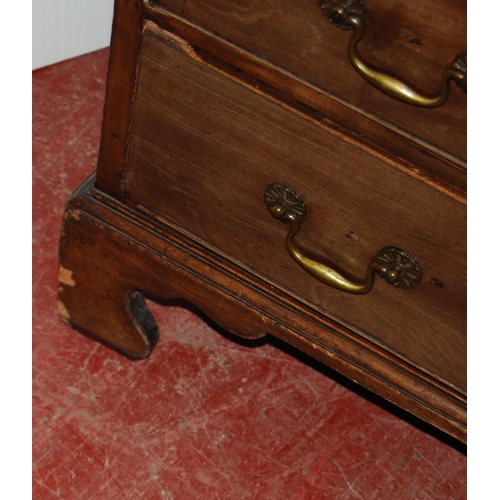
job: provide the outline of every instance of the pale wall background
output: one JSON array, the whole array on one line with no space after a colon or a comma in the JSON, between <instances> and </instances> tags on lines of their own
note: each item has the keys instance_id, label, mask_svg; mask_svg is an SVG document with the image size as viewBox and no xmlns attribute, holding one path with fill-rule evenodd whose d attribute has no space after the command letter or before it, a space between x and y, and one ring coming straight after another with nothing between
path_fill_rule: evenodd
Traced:
<instances>
[{"instance_id":1,"label":"pale wall background","mask_svg":"<svg viewBox=\"0 0 500 500\"><path fill-rule=\"evenodd\" d=\"M32 0L32 69L36 69L109 46L110 40L114 0Z\"/></svg>"}]
</instances>

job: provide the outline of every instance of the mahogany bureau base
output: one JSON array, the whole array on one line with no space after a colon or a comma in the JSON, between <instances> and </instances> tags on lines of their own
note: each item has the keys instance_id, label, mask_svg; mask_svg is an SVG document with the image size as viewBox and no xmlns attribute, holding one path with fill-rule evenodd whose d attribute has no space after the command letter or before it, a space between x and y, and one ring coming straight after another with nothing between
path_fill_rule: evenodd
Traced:
<instances>
[{"instance_id":1,"label":"mahogany bureau base","mask_svg":"<svg viewBox=\"0 0 500 500\"><path fill-rule=\"evenodd\" d=\"M271 334L298 348L356 382L460 439L463 435L460 424L452 418L460 413L460 407L433 390L406 366L398 366L375 345L366 345L354 340L351 332L216 254L211 252L174 228L157 222L95 189L93 175L73 194L66 207L61 236L58 306L61 319L75 329L132 359L142 359L150 354L159 336L158 327L144 300L144 294L169 299L184 299L195 305L223 328L244 338L255 339Z\"/></svg>"},{"instance_id":2,"label":"mahogany bureau base","mask_svg":"<svg viewBox=\"0 0 500 500\"><path fill-rule=\"evenodd\" d=\"M116 0L97 172L70 199L65 210L60 248L59 312L62 319L76 329L134 360L149 356L160 334L144 298L180 299L191 303L225 329L249 340L272 335L306 353L360 385L465 443L466 439L467 376L466 335L466 100L459 86L466 87L466 55L443 74L443 65L466 47L465 2L455 2L452 15L448 3L425 0L409 8L399 0L295 2L293 8L281 2L249 2L246 6L217 0L182 2L175 0ZM403 40L404 58L388 56L370 61L381 70L391 68L402 80L428 81L428 96L436 94L431 82L444 80L443 105L428 110L386 95L351 68L346 33L333 28L323 14L356 4L370 21L360 52L385 40L396 51ZM411 39L426 39L423 48L405 40L397 27L412 26ZM430 32L440 50L433 51Z\"/></svg>"}]
</instances>

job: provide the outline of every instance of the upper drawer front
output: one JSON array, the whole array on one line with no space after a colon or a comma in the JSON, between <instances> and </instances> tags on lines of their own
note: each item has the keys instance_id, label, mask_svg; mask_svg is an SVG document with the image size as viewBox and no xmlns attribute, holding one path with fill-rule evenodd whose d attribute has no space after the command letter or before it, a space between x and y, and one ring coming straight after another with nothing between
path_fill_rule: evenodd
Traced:
<instances>
[{"instance_id":1,"label":"upper drawer front","mask_svg":"<svg viewBox=\"0 0 500 500\"><path fill-rule=\"evenodd\" d=\"M243 2L227 2L219 0L156 0L155 4L165 7L278 65L376 117L399 128L407 134L415 136L428 144L430 149L436 148L455 158L461 164L466 158L466 94L453 83L448 101L440 107L429 110L402 103L382 94L368 83L354 70L347 56L347 48L353 32L339 29L330 24L321 12L319 0L250 0ZM365 33L357 48L360 58L375 68L390 73L406 82L423 94L434 95L439 93L443 72L458 54L466 49L466 0L449 0L409 2L401 0L365 0L367 15Z\"/></svg>"},{"instance_id":2,"label":"upper drawer front","mask_svg":"<svg viewBox=\"0 0 500 500\"><path fill-rule=\"evenodd\" d=\"M299 111L293 111L283 102L264 94L257 84L239 81L245 75L229 74L202 59L179 39L163 37L158 31L146 30L143 38L125 184L125 197L135 206L141 206L187 231L219 252L315 308L348 325L452 385L465 391L465 206L443 193L395 168L341 135L301 116ZM420 262L424 275L422 283L413 290L397 289L378 279L369 295L357 296L337 291L319 282L297 266L285 249L287 226L272 218L263 202L266 185L280 181L298 190L308 205L309 215L296 241L304 250L327 260L362 278L369 262L380 249L392 244L414 255Z\"/></svg>"}]
</instances>

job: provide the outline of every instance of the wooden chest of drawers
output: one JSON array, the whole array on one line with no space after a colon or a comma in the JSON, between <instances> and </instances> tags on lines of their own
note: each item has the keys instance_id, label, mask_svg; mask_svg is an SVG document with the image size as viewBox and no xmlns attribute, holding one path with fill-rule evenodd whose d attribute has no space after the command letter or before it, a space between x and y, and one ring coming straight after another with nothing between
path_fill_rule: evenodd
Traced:
<instances>
[{"instance_id":1,"label":"wooden chest of drawers","mask_svg":"<svg viewBox=\"0 0 500 500\"><path fill-rule=\"evenodd\" d=\"M254 0L242 6L214 0L138 2L116 1L100 156L97 172L68 200L61 237L59 310L61 318L75 328L134 359L148 356L160 334L144 300L144 295L187 299L225 328L246 338L276 335L380 395L465 442L466 438L466 238L465 171L466 96L454 83L466 88L466 56L454 54L465 49L465 3L451 5L446 1L409 7L398 0L368 4L348 0L298 1ZM353 27L352 32L338 29L330 23ZM416 90L403 83L406 79L415 83Z\"/></svg>"}]
</instances>

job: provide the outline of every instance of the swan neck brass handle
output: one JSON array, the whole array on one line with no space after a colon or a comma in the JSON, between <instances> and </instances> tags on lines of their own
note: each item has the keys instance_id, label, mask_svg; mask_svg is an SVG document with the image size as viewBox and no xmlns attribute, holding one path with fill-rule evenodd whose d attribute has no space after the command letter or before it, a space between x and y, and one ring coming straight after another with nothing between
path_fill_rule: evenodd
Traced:
<instances>
[{"instance_id":1,"label":"swan neck brass handle","mask_svg":"<svg viewBox=\"0 0 500 500\"><path fill-rule=\"evenodd\" d=\"M426 96L419 93L403 81L383 71L374 68L360 58L356 50L358 42L362 39L364 33L366 14L366 10L363 0L320 0L320 8L329 21L336 26L343 29L353 29L354 33L348 45L348 57L352 65L361 76L381 92L400 101L420 107L433 108L442 105L448 98L450 87L450 80L455 81L466 93L467 81L467 57L466 52L457 55L449 68L445 70L442 76L439 95L431 96Z\"/></svg>"},{"instance_id":2,"label":"swan neck brass handle","mask_svg":"<svg viewBox=\"0 0 500 500\"><path fill-rule=\"evenodd\" d=\"M268 209L275 218L291 225L286 237L286 247L291 257L307 272L320 281L341 291L354 294L365 294L371 291L376 273L389 283L404 289L411 289L420 283L422 273L418 262L408 253L395 247L387 247L381 250L368 266L364 281L356 282L351 280L343 273L318 261L308 258L295 245L294 238L299 231L302 223L307 218L307 207L298 193L293 189L283 184L276 183L268 186L265 191L265 202Z\"/></svg>"}]
</instances>

